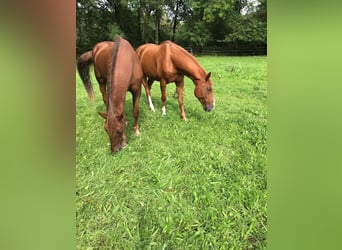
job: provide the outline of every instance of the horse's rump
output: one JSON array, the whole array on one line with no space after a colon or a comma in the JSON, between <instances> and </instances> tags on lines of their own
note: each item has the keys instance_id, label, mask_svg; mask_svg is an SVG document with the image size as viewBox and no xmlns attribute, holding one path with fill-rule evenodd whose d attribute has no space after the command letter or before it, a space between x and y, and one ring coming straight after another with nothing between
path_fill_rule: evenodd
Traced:
<instances>
[{"instance_id":1,"label":"horse's rump","mask_svg":"<svg viewBox=\"0 0 342 250\"><path fill-rule=\"evenodd\" d=\"M145 44L141 46L137 49L137 53L140 59L143 69L144 75L154 80L160 81L161 78L165 79L168 82L173 82L177 80L177 76L179 73L184 74L180 72L182 70L177 68L177 64L174 59L173 54L182 47L177 46L169 41L165 41L159 45L151 44Z\"/></svg>"},{"instance_id":2,"label":"horse's rump","mask_svg":"<svg viewBox=\"0 0 342 250\"><path fill-rule=\"evenodd\" d=\"M95 76L98 78L96 79L103 78L105 82L106 80L110 69L109 68L112 52L113 48L115 44L114 42L107 41L103 42L102 42L95 45L92 51L93 51L94 68Z\"/></svg>"},{"instance_id":3,"label":"horse's rump","mask_svg":"<svg viewBox=\"0 0 342 250\"><path fill-rule=\"evenodd\" d=\"M149 76L148 77L159 81L162 76L160 74L160 63L158 63L162 61L162 55L160 55L160 49L158 45L152 44L146 44L141 46L137 49L137 53L140 59L143 71L145 76Z\"/></svg>"},{"instance_id":4,"label":"horse's rump","mask_svg":"<svg viewBox=\"0 0 342 250\"><path fill-rule=\"evenodd\" d=\"M107 76L109 71L108 66L111 58L110 57L112 53L112 47L114 46L114 42L108 41L103 41L95 44L92 50L86 52L80 55L77 61L77 69L80 77L88 94L89 99L93 102L94 97L94 93L90 76L90 66L94 63L94 71L96 78L100 85L106 85L107 81Z\"/></svg>"}]
</instances>

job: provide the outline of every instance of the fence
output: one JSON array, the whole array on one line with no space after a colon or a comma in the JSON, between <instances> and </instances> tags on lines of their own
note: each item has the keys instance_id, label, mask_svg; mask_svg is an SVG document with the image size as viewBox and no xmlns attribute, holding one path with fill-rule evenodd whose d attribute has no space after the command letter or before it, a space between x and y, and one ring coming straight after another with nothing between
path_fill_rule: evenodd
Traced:
<instances>
[{"instance_id":1,"label":"fence","mask_svg":"<svg viewBox=\"0 0 342 250\"><path fill-rule=\"evenodd\" d=\"M267 45L262 45L258 46L241 46L237 47L231 46L208 46L201 48L203 49L192 47L185 47L186 50L192 54L197 55L215 55L236 56L248 56L263 55L267 55Z\"/></svg>"}]
</instances>

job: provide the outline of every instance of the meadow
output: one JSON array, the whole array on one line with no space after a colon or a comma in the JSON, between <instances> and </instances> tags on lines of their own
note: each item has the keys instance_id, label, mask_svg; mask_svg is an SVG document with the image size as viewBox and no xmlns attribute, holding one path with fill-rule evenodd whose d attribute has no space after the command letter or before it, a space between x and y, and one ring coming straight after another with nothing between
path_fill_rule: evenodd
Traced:
<instances>
[{"instance_id":1,"label":"meadow","mask_svg":"<svg viewBox=\"0 0 342 250\"><path fill-rule=\"evenodd\" d=\"M212 112L205 112L193 93L194 85L190 79L185 78L184 95L184 106L188 121L184 122L180 117L177 99L174 97L175 85L171 82L167 87L167 114L162 116L159 82L154 82L151 93L156 111L150 112L143 88L141 97L139 122L141 136L135 137L133 133L132 102L131 94L127 93L125 109L128 123L126 130L128 147L115 154L110 153L108 136L103 127L105 121L96 113L105 109L96 79L92 76L95 93L95 103L90 103L80 78L76 72L76 249L266 249L267 219L266 137L267 125L267 57L237 57L203 56L196 58L207 72L211 71L216 105Z\"/></svg>"}]
</instances>

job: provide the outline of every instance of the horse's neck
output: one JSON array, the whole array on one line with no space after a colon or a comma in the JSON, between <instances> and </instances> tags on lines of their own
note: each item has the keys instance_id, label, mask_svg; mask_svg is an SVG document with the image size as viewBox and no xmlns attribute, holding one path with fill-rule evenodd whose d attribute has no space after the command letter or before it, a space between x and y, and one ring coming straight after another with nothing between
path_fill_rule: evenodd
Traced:
<instances>
[{"instance_id":1,"label":"horse's neck","mask_svg":"<svg viewBox=\"0 0 342 250\"><path fill-rule=\"evenodd\" d=\"M108 116L111 117L116 117L121 115L124 111L124 106L120 103L116 105L114 104L110 101L109 103L108 110Z\"/></svg>"},{"instance_id":2,"label":"horse's neck","mask_svg":"<svg viewBox=\"0 0 342 250\"><path fill-rule=\"evenodd\" d=\"M181 66L183 66L179 69L182 70L187 77L188 77L196 84L198 80L205 78L205 72L204 70L199 64L196 60L196 59L189 55L185 54L180 61L179 59L178 59Z\"/></svg>"},{"instance_id":3,"label":"horse's neck","mask_svg":"<svg viewBox=\"0 0 342 250\"><path fill-rule=\"evenodd\" d=\"M118 94L118 91L115 90L115 85L113 86L111 86L111 90L109 91L108 92L108 103L109 101L108 108L108 112L112 112L114 114L119 115L123 112L125 100L126 92L122 95Z\"/></svg>"},{"instance_id":4,"label":"horse's neck","mask_svg":"<svg viewBox=\"0 0 342 250\"><path fill-rule=\"evenodd\" d=\"M196 70L190 71L190 73L188 74L186 74L194 83L196 86L198 81L205 78L205 72L199 65L199 68L194 69Z\"/></svg>"}]
</instances>

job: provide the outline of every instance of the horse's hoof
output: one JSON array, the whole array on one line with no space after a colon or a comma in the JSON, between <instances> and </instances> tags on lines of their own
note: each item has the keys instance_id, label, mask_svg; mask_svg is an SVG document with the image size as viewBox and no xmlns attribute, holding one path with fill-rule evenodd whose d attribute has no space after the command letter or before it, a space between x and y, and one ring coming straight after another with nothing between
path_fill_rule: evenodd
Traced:
<instances>
[{"instance_id":1,"label":"horse's hoof","mask_svg":"<svg viewBox=\"0 0 342 250\"><path fill-rule=\"evenodd\" d=\"M181 119L185 120L183 121L188 121L185 114L181 114Z\"/></svg>"},{"instance_id":2,"label":"horse's hoof","mask_svg":"<svg viewBox=\"0 0 342 250\"><path fill-rule=\"evenodd\" d=\"M162 108L162 115L166 115L166 107L164 105Z\"/></svg>"}]
</instances>

